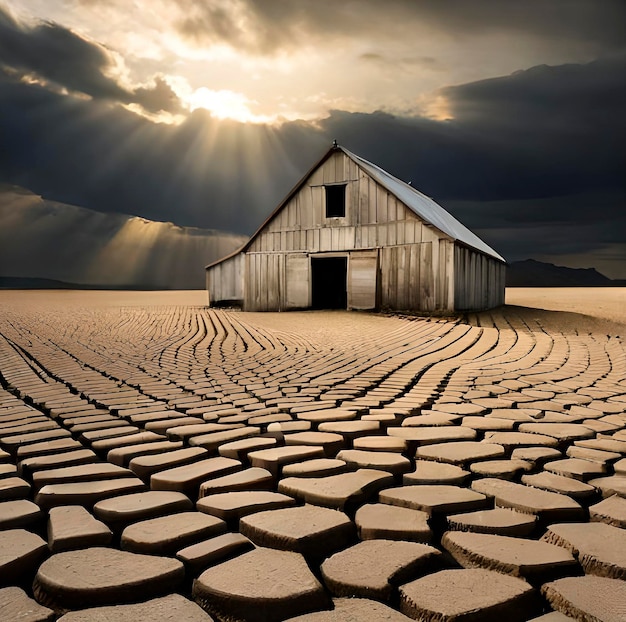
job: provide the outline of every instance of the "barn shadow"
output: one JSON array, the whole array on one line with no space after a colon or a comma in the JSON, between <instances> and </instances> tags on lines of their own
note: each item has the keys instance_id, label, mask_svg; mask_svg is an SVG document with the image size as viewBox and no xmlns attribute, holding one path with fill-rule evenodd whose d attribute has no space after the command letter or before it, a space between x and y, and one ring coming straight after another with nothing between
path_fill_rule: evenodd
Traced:
<instances>
[{"instance_id":1,"label":"barn shadow","mask_svg":"<svg viewBox=\"0 0 626 622\"><path fill-rule=\"evenodd\" d=\"M513 324L517 325L521 322L533 331L544 329L548 333L560 333L574 335L604 334L610 337L626 337L626 324L584 314L566 311L558 311L513 305L504 305L493 309L480 312L467 314L465 320L469 325L484 327L493 327L502 329Z\"/></svg>"}]
</instances>

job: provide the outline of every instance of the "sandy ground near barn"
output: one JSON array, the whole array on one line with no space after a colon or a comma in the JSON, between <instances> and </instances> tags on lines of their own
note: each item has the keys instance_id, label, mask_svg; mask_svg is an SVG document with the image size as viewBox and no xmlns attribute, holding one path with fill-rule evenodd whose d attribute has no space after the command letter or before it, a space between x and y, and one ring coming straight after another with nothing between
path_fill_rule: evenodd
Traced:
<instances>
[{"instance_id":1,"label":"sandy ground near barn","mask_svg":"<svg viewBox=\"0 0 626 622\"><path fill-rule=\"evenodd\" d=\"M620 324L626 324L626 288L506 288L506 304L515 306L580 314ZM81 305L101 305L154 306L168 305L205 306L208 300L207 293L203 290L167 291L121 291L117 292L105 291L57 290L0 290L0 300L7 302L13 300L38 302L43 299L53 304L66 303L77 303Z\"/></svg>"},{"instance_id":2,"label":"sandy ground near barn","mask_svg":"<svg viewBox=\"0 0 626 622\"><path fill-rule=\"evenodd\" d=\"M626 325L626 288L507 288L506 293L506 305L511 305L581 314L602 320L608 320L615 323Z\"/></svg>"}]
</instances>

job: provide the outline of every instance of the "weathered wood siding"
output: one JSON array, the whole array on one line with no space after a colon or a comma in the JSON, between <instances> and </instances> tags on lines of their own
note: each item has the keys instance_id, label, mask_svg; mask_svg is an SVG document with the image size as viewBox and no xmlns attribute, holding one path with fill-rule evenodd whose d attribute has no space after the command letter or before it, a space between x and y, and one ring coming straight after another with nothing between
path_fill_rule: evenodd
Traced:
<instances>
[{"instance_id":1,"label":"weathered wood siding","mask_svg":"<svg viewBox=\"0 0 626 622\"><path fill-rule=\"evenodd\" d=\"M381 248L381 306L399 310L420 310L430 312L440 310L452 310L454 299L454 243L450 240L443 238L416 243Z\"/></svg>"},{"instance_id":2,"label":"weathered wood siding","mask_svg":"<svg viewBox=\"0 0 626 622\"><path fill-rule=\"evenodd\" d=\"M505 286L505 274L506 268L505 264L468 248L456 244L454 253L455 273L455 309L460 310L478 310L496 307L504 304Z\"/></svg>"},{"instance_id":3,"label":"weathered wood siding","mask_svg":"<svg viewBox=\"0 0 626 622\"><path fill-rule=\"evenodd\" d=\"M209 304L214 305L223 302L229 302L234 301L239 303L243 303L244 295L244 258L243 254L237 254L217 264L206 271L206 284L209 295Z\"/></svg>"},{"instance_id":4,"label":"weathered wood siding","mask_svg":"<svg viewBox=\"0 0 626 622\"><path fill-rule=\"evenodd\" d=\"M284 279L285 257L283 253L245 253L245 265L246 275L244 291L244 310L257 311L279 311L285 309L284 293L285 295Z\"/></svg>"},{"instance_id":5,"label":"weathered wood siding","mask_svg":"<svg viewBox=\"0 0 626 622\"><path fill-rule=\"evenodd\" d=\"M437 235L420 221L415 214L362 171L354 162L342 153L336 153L311 175L304 185L259 233L249 248L247 252L327 252L368 249L389 245L408 244L436 239ZM330 183L346 183L346 217L325 218L325 185Z\"/></svg>"}]
</instances>

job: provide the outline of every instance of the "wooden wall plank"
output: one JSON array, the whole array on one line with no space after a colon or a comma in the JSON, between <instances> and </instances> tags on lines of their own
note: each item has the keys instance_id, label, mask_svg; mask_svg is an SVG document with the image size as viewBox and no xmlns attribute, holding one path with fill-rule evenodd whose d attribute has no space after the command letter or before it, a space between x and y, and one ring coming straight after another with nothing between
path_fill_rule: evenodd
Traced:
<instances>
[{"instance_id":1,"label":"wooden wall plank","mask_svg":"<svg viewBox=\"0 0 626 622\"><path fill-rule=\"evenodd\" d=\"M272 256L268 254L262 254L258 256L260 263L260 278L259 283L261 306L261 310L268 310L269 306L269 296L270 292L269 283L269 273L268 275L269 266Z\"/></svg>"},{"instance_id":2,"label":"wooden wall plank","mask_svg":"<svg viewBox=\"0 0 626 622\"><path fill-rule=\"evenodd\" d=\"M396 230L396 244L401 245L405 245L405 233L406 229L405 222L401 221L395 224Z\"/></svg>"},{"instance_id":3,"label":"wooden wall plank","mask_svg":"<svg viewBox=\"0 0 626 622\"><path fill-rule=\"evenodd\" d=\"M390 247L390 262L387 268L389 271L389 306L394 309L398 309L398 247Z\"/></svg>"},{"instance_id":4,"label":"wooden wall plank","mask_svg":"<svg viewBox=\"0 0 626 622\"><path fill-rule=\"evenodd\" d=\"M332 250L331 231L329 228L324 228L319 230L319 248L320 252L328 252Z\"/></svg>"},{"instance_id":5,"label":"wooden wall plank","mask_svg":"<svg viewBox=\"0 0 626 622\"><path fill-rule=\"evenodd\" d=\"M370 179L362 171L359 173L358 184L358 211L355 215L355 225L362 225L367 221L367 217L369 210L369 187Z\"/></svg>"},{"instance_id":6,"label":"wooden wall plank","mask_svg":"<svg viewBox=\"0 0 626 622\"><path fill-rule=\"evenodd\" d=\"M286 209L288 218L287 219L287 226L291 228L295 227L298 222L297 205L297 195L287 204Z\"/></svg>"},{"instance_id":7,"label":"wooden wall plank","mask_svg":"<svg viewBox=\"0 0 626 622\"><path fill-rule=\"evenodd\" d=\"M397 279L397 308L401 310L405 310L408 308L407 267L407 255L410 255L410 251L407 253L408 248L400 245L397 249L397 268L398 272Z\"/></svg>"},{"instance_id":8,"label":"wooden wall plank","mask_svg":"<svg viewBox=\"0 0 626 622\"><path fill-rule=\"evenodd\" d=\"M313 225L316 227L321 227L325 219L325 192L323 186L313 186L311 189L313 220Z\"/></svg>"},{"instance_id":9,"label":"wooden wall plank","mask_svg":"<svg viewBox=\"0 0 626 622\"><path fill-rule=\"evenodd\" d=\"M313 206L312 199L312 188L306 184L299 193L300 199L300 220L299 222L302 228L308 228L312 226L314 222Z\"/></svg>"},{"instance_id":10,"label":"wooden wall plank","mask_svg":"<svg viewBox=\"0 0 626 622\"><path fill-rule=\"evenodd\" d=\"M410 269L409 292L409 308L414 309L420 309L420 273L421 269L419 248L420 248L418 244L412 244L410 247Z\"/></svg>"},{"instance_id":11,"label":"wooden wall plank","mask_svg":"<svg viewBox=\"0 0 626 622\"><path fill-rule=\"evenodd\" d=\"M415 230L416 224L415 220L410 219L403 223L404 229L404 244L413 244L415 241Z\"/></svg>"},{"instance_id":12,"label":"wooden wall plank","mask_svg":"<svg viewBox=\"0 0 626 622\"><path fill-rule=\"evenodd\" d=\"M434 304L434 280L432 254L432 242L426 242L420 245L420 305L423 310L428 311L433 311L435 307Z\"/></svg>"},{"instance_id":13,"label":"wooden wall plank","mask_svg":"<svg viewBox=\"0 0 626 622\"><path fill-rule=\"evenodd\" d=\"M380 218L385 219L384 213L385 215L388 210L388 199L387 201L388 194L386 190L380 186L376 184L376 202L370 200L368 219L368 224L376 224L378 221L378 214L384 215Z\"/></svg>"},{"instance_id":14,"label":"wooden wall plank","mask_svg":"<svg viewBox=\"0 0 626 622\"><path fill-rule=\"evenodd\" d=\"M367 248L375 248L378 244L377 234L378 232L378 226L375 225L367 227L368 234L367 243Z\"/></svg>"},{"instance_id":15,"label":"wooden wall plank","mask_svg":"<svg viewBox=\"0 0 626 622\"><path fill-rule=\"evenodd\" d=\"M388 242L388 224L377 225L377 242L379 247L383 247L387 246Z\"/></svg>"},{"instance_id":16,"label":"wooden wall plank","mask_svg":"<svg viewBox=\"0 0 626 622\"><path fill-rule=\"evenodd\" d=\"M346 156L342 153L338 153L333 156L335 167L335 182L339 182L343 181L347 179L345 168L345 164Z\"/></svg>"},{"instance_id":17,"label":"wooden wall plank","mask_svg":"<svg viewBox=\"0 0 626 622\"><path fill-rule=\"evenodd\" d=\"M387 201L387 209L382 213L384 214L382 222L393 222L397 220L398 201L393 197L392 199Z\"/></svg>"},{"instance_id":18,"label":"wooden wall plank","mask_svg":"<svg viewBox=\"0 0 626 622\"><path fill-rule=\"evenodd\" d=\"M337 157L337 154L333 154L331 157L326 160L322 166L323 170L323 184L335 183L336 179L335 161Z\"/></svg>"},{"instance_id":19,"label":"wooden wall plank","mask_svg":"<svg viewBox=\"0 0 626 622\"><path fill-rule=\"evenodd\" d=\"M416 220L415 231L415 237L414 242L416 243L420 243L425 240L423 240L423 232L424 226L421 220Z\"/></svg>"},{"instance_id":20,"label":"wooden wall plank","mask_svg":"<svg viewBox=\"0 0 626 622\"><path fill-rule=\"evenodd\" d=\"M310 229L306 231L306 248L309 252L313 252L317 250L315 242L315 236L316 230Z\"/></svg>"}]
</instances>

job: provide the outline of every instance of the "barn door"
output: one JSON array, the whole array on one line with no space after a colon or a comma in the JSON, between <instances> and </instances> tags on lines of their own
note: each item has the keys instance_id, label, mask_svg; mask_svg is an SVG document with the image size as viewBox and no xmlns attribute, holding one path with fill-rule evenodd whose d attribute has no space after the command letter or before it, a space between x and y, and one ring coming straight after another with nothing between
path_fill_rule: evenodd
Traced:
<instances>
[{"instance_id":1,"label":"barn door","mask_svg":"<svg viewBox=\"0 0 626 622\"><path fill-rule=\"evenodd\" d=\"M371 251L351 252L349 258L348 283L348 308L360 310L375 309L377 305L377 285L378 251Z\"/></svg>"},{"instance_id":2,"label":"barn door","mask_svg":"<svg viewBox=\"0 0 626 622\"><path fill-rule=\"evenodd\" d=\"M309 258L307 254L293 253L286 254L286 298L285 305L287 309L300 308L306 308L310 307L310 281Z\"/></svg>"}]
</instances>

